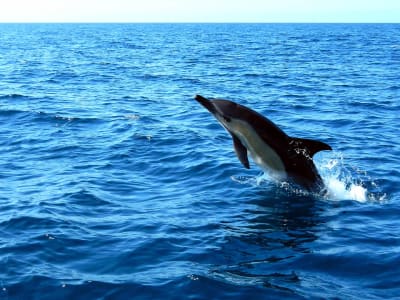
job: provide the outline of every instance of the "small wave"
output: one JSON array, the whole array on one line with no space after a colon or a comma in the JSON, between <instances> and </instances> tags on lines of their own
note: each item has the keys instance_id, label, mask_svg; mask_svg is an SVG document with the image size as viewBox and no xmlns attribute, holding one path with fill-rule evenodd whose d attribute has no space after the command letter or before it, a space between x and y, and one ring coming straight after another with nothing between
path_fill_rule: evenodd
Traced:
<instances>
[{"instance_id":1,"label":"small wave","mask_svg":"<svg viewBox=\"0 0 400 300\"><path fill-rule=\"evenodd\" d=\"M7 99L5 100L10 99L17 99L28 98L28 96L21 95L21 94L14 93L12 94L0 95L0 100Z\"/></svg>"},{"instance_id":2,"label":"small wave","mask_svg":"<svg viewBox=\"0 0 400 300\"><path fill-rule=\"evenodd\" d=\"M285 196L298 196L303 197L314 196L318 197L321 195L314 195L307 190L304 189L290 181L282 181L275 179L266 173L262 173L257 176L248 176L244 175L238 176L232 176L231 179L235 182L245 185L249 185L255 187L260 187L264 189L268 189L273 188L277 189L278 195Z\"/></svg>"},{"instance_id":3,"label":"small wave","mask_svg":"<svg viewBox=\"0 0 400 300\"><path fill-rule=\"evenodd\" d=\"M50 112L25 109L0 109L0 116L8 117L13 116L18 116L27 117L32 119L32 121L39 122L46 122L53 123L51 122L60 123L70 123L72 122L77 123L81 123L85 124L87 123L91 124L92 123L96 123L103 120L95 117L78 117L74 116L62 115L58 113L54 113ZM1 95L0 98L1 100ZM130 117L133 118L135 117Z\"/></svg>"},{"instance_id":4,"label":"small wave","mask_svg":"<svg viewBox=\"0 0 400 300\"><path fill-rule=\"evenodd\" d=\"M388 90L392 91L396 91L400 90L400 85L393 85L389 87L388 86Z\"/></svg>"},{"instance_id":5,"label":"small wave","mask_svg":"<svg viewBox=\"0 0 400 300\"><path fill-rule=\"evenodd\" d=\"M13 116L19 115L22 114L27 114L27 112L25 111L14 109L6 109L4 110L0 109L0 116L8 117Z\"/></svg>"},{"instance_id":6,"label":"small wave","mask_svg":"<svg viewBox=\"0 0 400 300\"><path fill-rule=\"evenodd\" d=\"M122 116L126 119L133 120L135 121L140 119L141 117L140 115L136 114L126 114Z\"/></svg>"},{"instance_id":7,"label":"small wave","mask_svg":"<svg viewBox=\"0 0 400 300\"><path fill-rule=\"evenodd\" d=\"M59 221L51 218L45 215L39 216L31 216L22 215L18 216L15 216L1 222L0 223L3 226L10 232L18 231L27 228L33 229L56 228L59 226Z\"/></svg>"},{"instance_id":8,"label":"small wave","mask_svg":"<svg viewBox=\"0 0 400 300\"><path fill-rule=\"evenodd\" d=\"M78 205L92 207L99 207L105 205L109 205L110 203L109 201L96 196L94 192L84 189L80 189L80 190L76 192L67 193L63 196L68 200L69 203L74 203Z\"/></svg>"},{"instance_id":9,"label":"small wave","mask_svg":"<svg viewBox=\"0 0 400 300\"><path fill-rule=\"evenodd\" d=\"M272 184L276 183L270 176L265 173L261 173L261 174L257 176L243 175L237 175L231 176L231 179L235 182L240 183L238 184L249 185L259 187L267 187L271 185Z\"/></svg>"}]
</instances>

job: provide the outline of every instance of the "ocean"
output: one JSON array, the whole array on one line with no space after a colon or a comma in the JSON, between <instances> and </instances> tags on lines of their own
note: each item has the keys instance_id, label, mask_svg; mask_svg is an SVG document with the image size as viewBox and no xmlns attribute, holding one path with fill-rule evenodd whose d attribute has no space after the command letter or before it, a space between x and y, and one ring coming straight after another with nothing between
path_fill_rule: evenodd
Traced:
<instances>
[{"instance_id":1,"label":"ocean","mask_svg":"<svg viewBox=\"0 0 400 300\"><path fill-rule=\"evenodd\" d=\"M400 90L400 24L0 24L0 299L400 299L400 144L399 140ZM251 108L270 119L290 136L322 140L334 149L315 154L315 163L329 191L323 195L309 193L287 182L275 182L250 161L251 170L244 169L234 153L230 136L207 111L194 100L196 93L211 98L229 99Z\"/></svg>"}]
</instances>

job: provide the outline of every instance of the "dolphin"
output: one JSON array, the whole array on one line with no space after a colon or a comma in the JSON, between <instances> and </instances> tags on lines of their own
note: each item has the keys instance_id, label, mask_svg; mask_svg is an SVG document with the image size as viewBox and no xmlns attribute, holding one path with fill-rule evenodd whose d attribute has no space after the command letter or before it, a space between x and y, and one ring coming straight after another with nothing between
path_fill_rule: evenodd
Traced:
<instances>
[{"instance_id":1,"label":"dolphin","mask_svg":"<svg viewBox=\"0 0 400 300\"><path fill-rule=\"evenodd\" d=\"M196 94L195 99L213 115L230 134L233 140L233 145L238 158L245 168L249 169L250 167L248 156L248 152L255 163L264 171L279 181L290 180L310 191L322 192L325 188L324 183L315 166L313 160L313 156L318 152L324 150L333 150L328 144L319 141L288 136L288 135L270 120L253 110L244 106L228 100L218 99L208 99Z\"/></svg>"}]
</instances>

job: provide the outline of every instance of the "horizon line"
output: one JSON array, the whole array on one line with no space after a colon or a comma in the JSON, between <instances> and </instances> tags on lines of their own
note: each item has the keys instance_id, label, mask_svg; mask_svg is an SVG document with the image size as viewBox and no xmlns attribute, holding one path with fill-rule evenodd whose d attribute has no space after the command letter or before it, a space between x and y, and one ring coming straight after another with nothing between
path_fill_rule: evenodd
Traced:
<instances>
[{"instance_id":1,"label":"horizon line","mask_svg":"<svg viewBox=\"0 0 400 300\"><path fill-rule=\"evenodd\" d=\"M358 21L328 21L324 22L314 21L264 21L260 22L254 21L206 21L202 22L198 21L4 21L0 21L0 24L400 24L400 22L367 21L362 22Z\"/></svg>"}]
</instances>

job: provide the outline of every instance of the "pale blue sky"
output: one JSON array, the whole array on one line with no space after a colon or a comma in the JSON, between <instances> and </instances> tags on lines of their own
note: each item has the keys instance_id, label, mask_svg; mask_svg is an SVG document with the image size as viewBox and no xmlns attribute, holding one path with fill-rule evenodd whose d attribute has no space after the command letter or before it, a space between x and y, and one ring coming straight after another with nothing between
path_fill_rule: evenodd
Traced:
<instances>
[{"instance_id":1,"label":"pale blue sky","mask_svg":"<svg viewBox=\"0 0 400 300\"><path fill-rule=\"evenodd\" d=\"M272 0L140 0L0 0L0 22L395 22L400 23L400 0Z\"/></svg>"}]
</instances>

